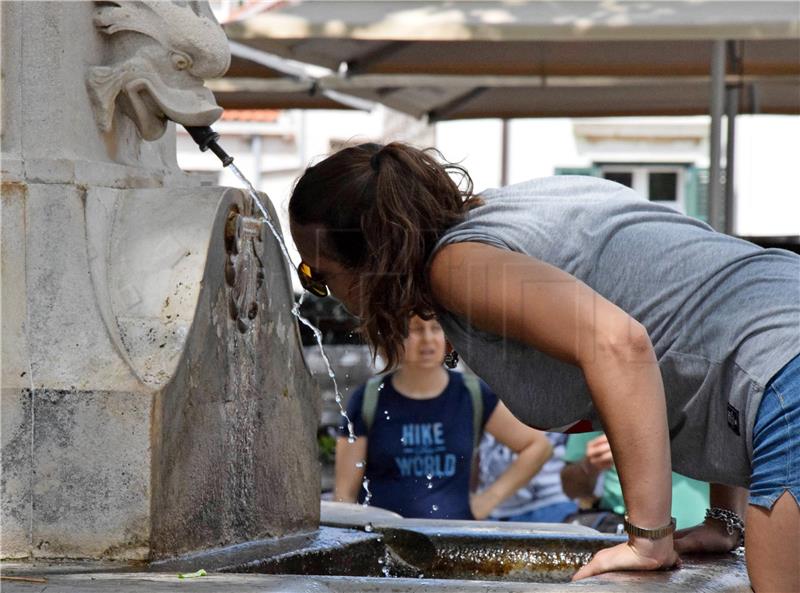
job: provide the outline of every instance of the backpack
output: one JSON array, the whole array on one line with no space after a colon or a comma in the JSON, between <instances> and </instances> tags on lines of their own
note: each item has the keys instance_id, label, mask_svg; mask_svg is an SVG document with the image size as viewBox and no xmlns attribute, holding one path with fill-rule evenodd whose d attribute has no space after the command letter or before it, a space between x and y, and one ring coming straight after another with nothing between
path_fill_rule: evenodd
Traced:
<instances>
[{"instance_id":1,"label":"backpack","mask_svg":"<svg viewBox=\"0 0 800 593\"><path fill-rule=\"evenodd\" d=\"M482 434L483 404L480 382L477 376L470 374L462 374L464 384L469 392L472 401L473 419L473 459L475 459ZM377 376L370 379L366 384L362 403L361 414L368 434L375 417L380 387L387 376Z\"/></svg>"}]
</instances>

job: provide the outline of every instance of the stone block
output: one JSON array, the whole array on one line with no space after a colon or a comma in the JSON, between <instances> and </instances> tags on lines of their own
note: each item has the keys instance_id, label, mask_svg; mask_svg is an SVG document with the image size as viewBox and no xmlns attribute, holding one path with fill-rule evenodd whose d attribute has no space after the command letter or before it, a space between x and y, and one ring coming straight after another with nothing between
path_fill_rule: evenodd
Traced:
<instances>
[{"instance_id":1,"label":"stone block","mask_svg":"<svg viewBox=\"0 0 800 593\"><path fill-rule=\"evenodd\" d=\"M128 392L61 390L45 389L35 391L33 398L33 464L35 475L33 487L34 516L32 530L32 551L36 557L111 557L119 559L146 559L149 553L150 517L150 424L152 400L149 396Z\"/></svg>"},{"instance_id":2,"label":"stone block","mask_svg":"<svg viewBox=\"0 0 800 593\"><path fill-rule=\"evenodd\" d=\"M30 359L25 337L27 321L26 241L27 184L21 183L13 183L4 181L0 190L0 270L2 274L0 285L0 303L2 303L2 315L0 319L0 365L2 385L4 389L25 387L30 385Z\"/></svg>"},{"instance_id":3,"label":"stone block","mask_svg":"<svg viewBox=\"0 0 800 593\"><path fill-rule=\"evenodd\" d=\"M56 159L52 158L44 159L34 159L30 158L25 160L25 179L30 183L58 184L73 183L75 180L75 166L74 161L67 159Z\"/></svg>"},{"instance_id":4,"label":"stone block","mask_svg":"<svg viewBox=\"0 0 800 593\"><path fill-rule=\"evenodd\" d=\"M27 557L30 553L30 532L33 509L31 491L33 476L32 453L33 435L31 390L4 388L0 392L0 456L2 456L2 472L0 472L0 525L2 525L2 537L0 537L0 558L18 557Z\"/></svg>"},{"instance_id":5,"label":"stone block","mask_svg":"<svg viewBox=\"0 0 800 593\"><path fill-rule=\"evenodd\" d=\"M96 280L102 286L103 281L92 276L86 235L94 221L86 218L86 189L68 184L29 184L27 202L26 253L27 302L29 326L26 334L33 368L33 379L37 386L44 385L50 389L89 391L138 391L142 386L114 345L100 308Z\"/></svg>"},{"instance_id":6,"label":"stone block","mask_svg":"<svg viewBox=\"0 0 800 593\"><path fill-rule=\"evenodd\" d=\"M2 151L0 154L0 177L3 183L10 182L20 182L24 181L25 172L24 171L24 162L20 159L7 156L9 153ZM6 148L4 144L2 148ZM3 140L6 138L3 135Z\"/></svg>"},{"instance_id":7,"label":"stone block","mask_svg":"<svg viewBox=\"0 0 800 593\"><path fill-rule=\"evenodd\" d=\"M22 146L22 130L19 123L22 118L23 101L22 84L10 84L6 81L22 81L22 75L22 2L0 2L0 39L2 39L2 94L0 98L2 105L0 109L0 132L2 136L2 169L5 174L8 170L7 160L15 159L21 165L20 158Z\"/></svg>"}]
</instances>

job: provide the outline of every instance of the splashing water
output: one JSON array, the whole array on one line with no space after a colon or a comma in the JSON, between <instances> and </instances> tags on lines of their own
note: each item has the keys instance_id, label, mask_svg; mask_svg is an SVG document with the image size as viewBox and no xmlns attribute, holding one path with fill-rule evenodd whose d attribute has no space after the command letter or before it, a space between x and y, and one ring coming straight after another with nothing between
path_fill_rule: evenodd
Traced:
<instances>
[{"instance_id":1,"label":"splashing water","mask_svg":"<svg viewBox=\"0 0 800 593\"><path fill-rule=\"evenodd\" d=\"M382 558L379 558L378 563L382 565L381 570L383 576L387 578L391 576L390 571L390 564L391 560L388 549L386 549Z\"/></svg>"},{"instance_id":2,"label":"splashing water","mask_svg":"<svg viewBox=\"0 0 800 593\"><path fill-rule=\"evenodd\" d=\"M348 431L348 442L352 444L356 441L356 437L354 433L354 427L352 422L343 406L343 397L339 389L332 366L322 345L322 335L321 331L300 314L299 310L309 292L305 291L301 296L297 303L292 307L292 314L302 323L308 327L313 332L322 357L327 369L327 372L333 384L335 395L335 401L338 405L340 414L345 420Z\"/></svg>"},{"instance_id":3,"label":"splashing water","mask_svg":"<svg viewBox=\"0 0 800 593\"><path fill-rule=\"evenodd\" d=\"M345 420L348 431L348 442L352 443L356 441L353 425L343 406L343 400L330 362L324 350L322 343L322 334L320 330L300 314L300 308L308 292L306 291L301 296L300 300L292 307L291 312L299 321L310 329L314 335L329 376L333 384L335 395L335 400L340 410L340 414ZM277 241L290 270L294 267L284 240L274 225L271 216L261 201L256 190L249 181L233 163L227 166L245 186L249 194L263 217L266 224Z\"/></svg>"},{"instance_id":4,"label":"splashing water","mask_svg":"<svg viewBox=\"0 0 800 593\"><path fill-rule=\"evenodd\" d=\"M369 486L369 479L365 476L362 482L362 486L365 492L365 497L362 506L369 506L371 499L372 495Z\"/></svg>"}]
</instances>

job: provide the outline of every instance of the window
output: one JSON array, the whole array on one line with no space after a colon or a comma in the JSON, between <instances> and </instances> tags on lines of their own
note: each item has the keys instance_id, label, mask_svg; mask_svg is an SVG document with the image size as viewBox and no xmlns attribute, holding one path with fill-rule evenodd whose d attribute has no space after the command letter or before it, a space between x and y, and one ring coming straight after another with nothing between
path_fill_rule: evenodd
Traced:
<instances>
[{"instance_id":1,"label":"window","mask_svg":"<svg viewBox=\"0 0 800 593\"><path fill-rule=\"evenodd\" d=\"M649 189L648 196L651 201L677 201L677 173L673 172L650 172L648 181Z\"/></svg>"},{"instance_id":2,"label":"window","mask_svg":"<svg viewBox=\"0 0 800 593\"><path fill-rule=\"evenodd\" d=\"M684 191L686 167L682 165L638 164L618 164L601 164L599 167L602 177L629 187L642 197L651 201L669 206L681 212L686 213Z\"/></svg>"},{"instance_id":3,"label":"window","mask_svg":"<svg viewBox=\"0 0 800 593\"><path fill-rule=\"evenodd\" d=\"M585 167L556 167L555 175L582 175L600 177L631 187L641 196L655 202L673 207L680 212L704 221L708 221L708 170L694 165L676 165L610 164Z\"/></svg>"},{"instance_id":4,"label":"window","mask_svg":"<svg viewBox=\"0 0 800 593\"><path fill-rule=\"evenodd\" d=\"M621 172L604 172L603 177L607 179L628 187L633 187L633 172Z\"/></svg>"}]
</instances>

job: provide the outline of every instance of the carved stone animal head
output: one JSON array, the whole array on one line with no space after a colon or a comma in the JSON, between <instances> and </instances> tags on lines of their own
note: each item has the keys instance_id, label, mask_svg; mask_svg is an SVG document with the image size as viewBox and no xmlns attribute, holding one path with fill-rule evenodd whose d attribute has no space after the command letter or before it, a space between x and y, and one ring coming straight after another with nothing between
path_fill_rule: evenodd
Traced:
<instances>
[{"instance_id":1,"label":"carved stone animal head","mask_svg":"<svg viewBox=\"0 0 800 593\"><path fill-rule=\"evenodd\" d=\"M211 93L203 84L203 79L223 76L230 63L230 52L227 39L206 2L123 0L115 2L98 2L93 23L101 33L112 37L112 51L114 58L109 65L90 67L87 83L99 126L105 131L111 129L115 106L132 119L145 140L157 140L165 132L168 118L183 125L197 126L209 125L218 119L222 112Z\"/></svg>"}]
</instances>

